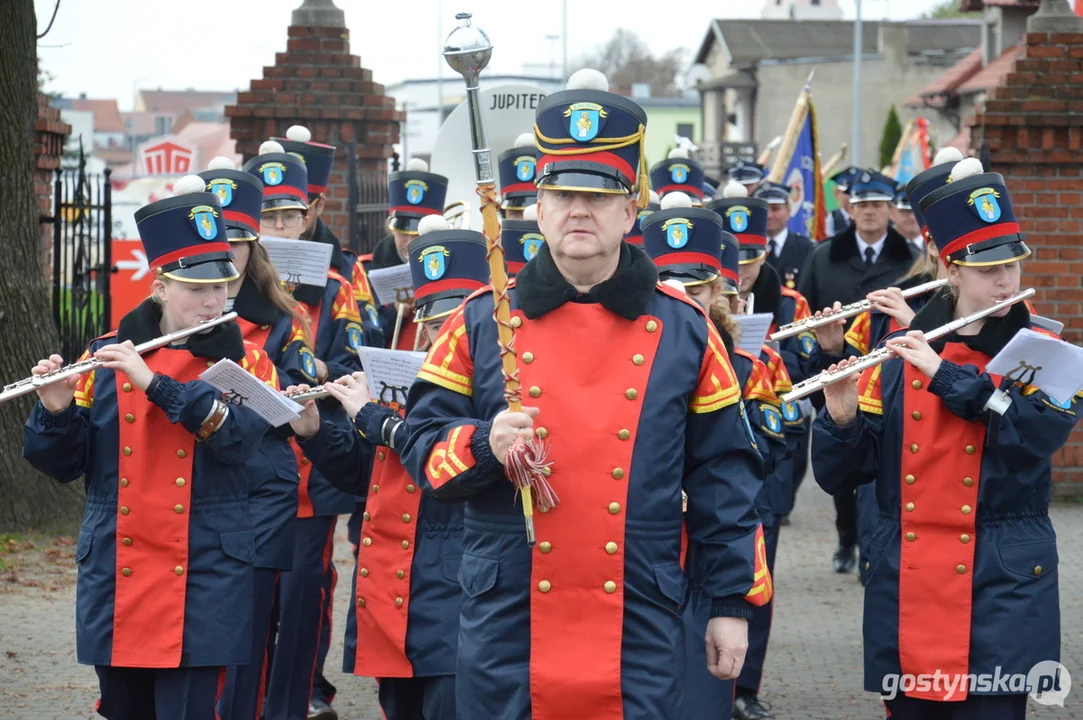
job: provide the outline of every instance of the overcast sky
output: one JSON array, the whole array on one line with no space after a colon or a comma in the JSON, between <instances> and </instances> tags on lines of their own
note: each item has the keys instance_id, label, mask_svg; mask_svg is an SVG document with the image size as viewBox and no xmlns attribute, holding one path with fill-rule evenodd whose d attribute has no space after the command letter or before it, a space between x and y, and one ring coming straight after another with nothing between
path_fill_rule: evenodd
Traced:
<instances>
[{"instance_id":1,"label":"overcast sky","mask_svg":"<svg viewBox=\"0 0 1083 720\"><path fill-rule=\"evenodd\" d=\"M37 49L44 69L56 76L46 89L70 96L85 92L89 98L116 98L122 110L130 109L137 89L181 89L224 90L247 89L250 79L262 76L262 66L274 64L274 53L284 51L291 13L300 0L63 0L54 25ZM494 46L490 73L519 73L524 63L562 63L561 2L446 0L335 0L344 11L351 38L351 51L381 84L389 84L409 78L436 77L441 70L446 78L456 80L440 55L444 39L455 24L454 13L476 11L474 22L487 32ZM637 32L658 54L680 46L695 50L705 35L710 18L759 18L763 0L701 0L689 3L667 3L650 0L572 0L568 5L568 52L570 60L604 42L618 26ZM939 0L863 0L864 20L913 18L939 4ZM56 0L35 0L39 33L47 26ZM854 0L838 0L846 18L854 17Z\"/></svg>"}]
</instances>

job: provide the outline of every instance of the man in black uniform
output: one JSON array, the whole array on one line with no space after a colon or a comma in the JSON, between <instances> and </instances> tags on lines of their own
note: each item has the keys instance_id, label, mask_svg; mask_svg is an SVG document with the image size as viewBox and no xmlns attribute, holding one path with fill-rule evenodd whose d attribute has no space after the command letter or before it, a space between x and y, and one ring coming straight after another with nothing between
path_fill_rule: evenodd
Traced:
<instances>
[{"instance_id":1,"label":"man in black uniform","mask_svg":"<svg viewBox=\"0 0 1083 720\"><path fill-rule=\"evenodd\" d=\"M851 166L829 178L835 184L834 197L839 206L829 214L826 220L826 236L831 237L841 233L851 224L850 207L850 186L855 177L861 174L862 170Z\"/></svg>"},{"instance_id":2,"label":"man in black uniform","mask_svg":"<svg viewBox=\"0 0 1083 720\"><path fill-rule=\"evenodd\" d=\"M870 169L858 174L850 188L850 206L853 222L847 229L818 245L809 257L800 279L799 290L807 300L813 312L832 307L836 301L844 305L864 299L869 292L887 287L908 271L915 257L913 245L888 224L895 197L895 181ZM834 497L839 544L833 560L836 573L851 573L856 565L857 524L856 519L856 494L842 493Z\"/></svg>"},{"instance_id":3,"label":"man in black uniform","mask_svg":"<svg viewBox=\"0 0 1083 720\"><path fill-rule=\"evenodd\" d=\"M754 196L766 200L768 204L767 227L768 240L766 262L775 269L785 286L791 289L796 288L800 274L815 245L808 236L792 232L787 228L791 218L791 196L790 187L764 180Z\"/></svg>"}]
</instances>

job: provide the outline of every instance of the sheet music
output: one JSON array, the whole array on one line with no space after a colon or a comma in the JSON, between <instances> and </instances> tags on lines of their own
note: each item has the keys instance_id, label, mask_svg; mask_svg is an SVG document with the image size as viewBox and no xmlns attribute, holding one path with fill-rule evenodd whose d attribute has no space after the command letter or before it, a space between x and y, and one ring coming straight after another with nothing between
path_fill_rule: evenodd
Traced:
<instances>
[{"instance_id":1,"label":"sheet music","mask_svg":"<svg viewBox=\"0 0 1083 720\"><path fill-rule=\"evenodd\" d=\"M369 281L379 305L390 305L396 302L410 303L413 299L413 284L409 264L403 264L396 266L374 270L368 273Z\"/></svg>"},{"instance_id":2,"label":"sheet music","mask_svg":"<svg viewBox=\"0 0 1083 720\"><path fill-rule=\"evenodd\" d=\"M1021 329L985 368L988 373L1012 378L1038 387L1056 401L1066 405L1083 387L1083 349L1071 344L1028 329Z\"/></svg>"},{"instance_id":3,"label":"sheet music","mask_svg":"<svg viewBox=\"0 0 1083 720\"><path fill-rule=\"evenodd\" d=\"M1064 327L1064 323L1058 321L1053 319L1033 314L1030 316L1031 324L1054 333L1060 335Z\"/></svg>"},{"instance_id":4,"label":"sheet music","mask_svg":"<svg viewBox=\"0 0 1083 720\"><path fill-rule=\"evenodd\" d=\"M733 315L741 330L741 338L738 346L755 357L759 357L766 338L774 317L772 313L760 313L749 315Z\"/></svg>"},{"instance_id":5,"label":"sheet music","mask_svg":"<svg viewBox=\"0 0 1083 720\"><path fill-rule=\"evenodd\" d=\"M359 353L365 372L370 394L373 399L383 405L395 404L399 407L405 407L407 394L422 366L427 353L364 347L359 348Z\"/></svg>"},{"instance_id":6,"label":"sheet music","mask_svg":"<svg viewBox=\"0 0 1083 720\"><path fill-rule=\"evenodd\" d=\"M326 287L334 247L327 243L262 236L259 241L266 250L279 275L280 280L291 285L308 285Z\"/></svg>"},{"instance_id":7,"label":"sheet music","mask_svg":"<svg viewBox=\"0 0 1083 720\"><path fill-rule=\"evenodd\" d=\"M274 427L279 427L298 417L303 409L301 405L289 399L247 371L228 358L221 360L201 374L200 378L224 394L222 400L233 406L242 406L251 409Z\"/></svg>"}]
</instances>

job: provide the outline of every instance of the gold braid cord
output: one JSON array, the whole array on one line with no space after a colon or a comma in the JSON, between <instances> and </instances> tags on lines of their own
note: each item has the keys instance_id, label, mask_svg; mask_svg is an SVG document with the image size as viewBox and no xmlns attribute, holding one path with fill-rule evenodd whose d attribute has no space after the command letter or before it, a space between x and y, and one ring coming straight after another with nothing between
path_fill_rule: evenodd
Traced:
<instances>
[{"instance_id":1,"label":"gold braid cord","mask_svg":"<svg viewBox=\"0 0 1083 720\"><path fill-rule=\"evenodd\" d=\"M493 317L497 325L504 386L504 395L512 412L521 412L521 388L516 358L514 329L510 321L510 304L508 296L508 284L503 249L500 243L500 227L494 183L486 183L478 187L494 303ZM519 436L508 450L505 466L507 476L522 495L525 515L532 516L532 490L540 509L548 510L557 506L559 499L547 480L551 463L547 461L548 449L543 441L535 437L528 439Z\"/></svg>"}]
</instances>

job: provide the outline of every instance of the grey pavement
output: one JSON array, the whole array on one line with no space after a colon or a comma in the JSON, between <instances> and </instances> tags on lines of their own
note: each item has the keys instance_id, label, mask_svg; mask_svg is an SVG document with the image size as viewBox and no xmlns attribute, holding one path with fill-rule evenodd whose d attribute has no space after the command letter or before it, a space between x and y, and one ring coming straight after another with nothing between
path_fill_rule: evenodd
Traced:
<instances>
[{"instance_id":1,"label":"grey pavement","mask_svg":"<svg viewBox=\"0 0 1083 720\"><path fill-rule=\"evenodd\" d=\"M834 575L829 566L835 543L833 504L809 478L802 488L790 527L783 527L778 556L775 620L761 696L774 710L776 717L798 720L873 720L885 716L877 696L862 691L861 590L855 576ZM0 720L99 720L92 710L97 688L93 669L76 664L74 653L73 587L70 583L60 590L0 586ZM1052 513L1059 540L1062 619L1062 662L1083 686L1083 504L1057 505ZM373 681L341 674L342 640L353 562L342 519L335 553L340 579L336 594L334 644L325 670L340 692L335 704L343 720L380 720ZM1065 708L1031 705L1030 717L1052 720L1083 719L1083 687L1075 687L1068 697Z\"/></svg>"}]
</instances>

